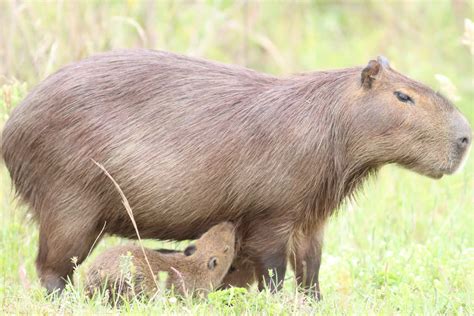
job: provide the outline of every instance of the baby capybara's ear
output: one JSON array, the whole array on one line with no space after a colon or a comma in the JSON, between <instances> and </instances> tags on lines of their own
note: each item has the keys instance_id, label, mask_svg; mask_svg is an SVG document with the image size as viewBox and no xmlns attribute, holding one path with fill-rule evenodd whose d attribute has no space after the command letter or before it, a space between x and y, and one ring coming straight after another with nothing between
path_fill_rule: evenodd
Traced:
<instances>
[{"instance_id":1,"label":"baby capybara's ear","mask_svg":"<svg viewBox=\"0 0 474 316\"><path fill-rule=\"evenodd\" d=\"M369 89L371 88L373 83L377 78L380 72L381 72L382 64L377 60L370 60L367 66L362 70L361 77L361 83L364 88Z\"/></svg>"},{"instance_id":2,"label":"baby capybara's ear","mask_svg":"<svg viewBox=\"0 0 474 316\"><path fill-rule=\"evenodd\" d=\"M189 245L184 251L185 256L189 256L193 255L196 251L197 249L195 245Z\"/></svg>"}]
</instances>

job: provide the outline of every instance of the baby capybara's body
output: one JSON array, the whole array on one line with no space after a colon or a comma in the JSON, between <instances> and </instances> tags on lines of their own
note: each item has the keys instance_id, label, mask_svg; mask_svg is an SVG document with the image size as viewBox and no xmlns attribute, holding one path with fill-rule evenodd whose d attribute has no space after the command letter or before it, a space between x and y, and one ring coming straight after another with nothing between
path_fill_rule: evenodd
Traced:
<instances>
[{"instance_id":1,"label":"baby capybara's body","mask_svg":"<svg viewBox=\"0 0 474 316\"><path fill-rule=\"evenodd\" d=\"M71 256L80 262L85 258L104 224L106 233L130 237L135 237L133 226L112 183L92 161L100 162L121 186L130 203L142 237L165 239L193 239L221 221L238 221L239 246L236 262L252 269L240 269L230 280L251 281L255 274L262 287L265 280L271 287L269 269L273 270L273 281L284 276L288 259L292 264L299 282L318 291L317 283L324 224L345 197L352 194L368 175L375 173L383 164L394 163L435 178L452 173L464 158L471 139L471 130L466 120L450 102L427 87L394 71L384 59L370 61L367 66L316 72L285 78L278 78L247 69L169 53L145 50L131 50L100 54L65 67L38 85L13 112L3 131L2 153L18 195L27 203L39 222L40 236L37 266L42 283L51 291L64 286L63 278L72 274Z\"/></svg>"},{"instance_id":2,"label":"baby capybara's body","mask_svg":"<svg viewBox=\"0 0 474 316\"><path fill-rule=\"evenodd\" d=\"M224 222L213 227L183 253L179 252L159 251L144 248L147 261L141 247L137 245L128 245L113 247L100 254L87 271L87 288L90 296L96 291L106 288L111 292L113 298L117 294L127 297L139 294L144 294L151 297L159 290L156 286L160 283L158 279L160 272L167 272L166 288L174 289L175 293L183 295L190 295L194 293L206 293L220 286L234 258L235 246L235 227L230 223Z\"/></svg>"}]
</instances>

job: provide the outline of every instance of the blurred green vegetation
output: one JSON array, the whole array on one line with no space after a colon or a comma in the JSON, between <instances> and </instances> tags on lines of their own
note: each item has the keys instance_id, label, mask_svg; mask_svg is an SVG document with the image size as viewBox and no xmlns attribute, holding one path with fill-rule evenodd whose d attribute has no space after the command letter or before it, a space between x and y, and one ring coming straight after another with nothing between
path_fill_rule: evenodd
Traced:
<instances>
[{"instance_id":1,"label":"blurred green vegetation","mask_svg":"<svg viewBox=\"0 0 474 316\"><path fill-rule=\"evenodd\" d=\"M325 68L334 68L365 64L369 59L379 54L387 56L394 66L403 72L436 87L434 73L441 73L451 79L464 94L472 90L472 58L467 47L461 44L464 18L474 19L473 1L280 1L141 1L137 0L119 1L4 1L0 1L0 73L4 80L15 79L33 84L65 64L97 52L117 48L142 47L169 50L247 66L259 70L276 74L281 74Z\"/></svg>"},{"instance_id":2,"label":"blurred green vegetation","mask_svg":"<svg viewBox=\"0 0 474 316\"><path fill-rule=\"evenodd\" d=\"M241 65L281 76L296 72L361 65L378 55L386 55L394 68L447 94L474 124L474 26L464 19L474 20L473 1L408 1L166 1L132 0L20 1L0 0L0 126L6 120L8 114L34 85L65 64L101 51L117 48L143 47L168 50ZM463 173L434 181L391 166L384 168L377 179L369 181L356 203L350 203L328 224L321 276L321 286L325 299L320 303L305 299L296 292L290 275L283 292L276 295L236 290L212 295L208 301L164 299L151 304L138 301L122 307L121 312L175 314L216 312L228 314L252 313L339 314L473 314L474 272L474 164L472 156ZM28 220L25 210L13 202L8 175L2 166L0 189L0 250L0 298L3 312L16 313L118 313L117 308L102 306L100 298L88 302L80 290L84 269L79 267L78 283L57 301L46 300L37 280L34 268L37 240L37 226ZM127 242L117 238L108 238L100 244L93 256L110 245ZM159 242L160 246L176 247L176 244ZM148 245L157 245L156 241L148 241Z\"/></svg>"}]
</instances>

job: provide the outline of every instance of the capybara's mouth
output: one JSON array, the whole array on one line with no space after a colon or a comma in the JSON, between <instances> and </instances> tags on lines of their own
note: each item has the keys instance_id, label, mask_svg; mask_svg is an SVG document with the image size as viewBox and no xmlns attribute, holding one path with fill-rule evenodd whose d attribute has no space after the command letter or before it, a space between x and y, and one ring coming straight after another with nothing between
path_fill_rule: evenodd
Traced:
<instances>
[{"instance_id":1,"label":"capybara's mouth","mask_svg":"<svg viewBox=\"0 0 474 316\"><path fill-rule=\"evenodd\" d=\"M460 168L461 163L460 165L460 163L448 168L442 168L438 170L431 173L427 174L428 177L435 179L440 179L445 175L451 175L457 172Z\"/></svg>"},{"instance_id":2,"label":"capybara's mouth","mask_svg":"<svg viewBox=\"0 0 474 316\"><path fill-rule=\"evenodd\" d=\"M469 155L470 147L467 148L467 149L460 153L459 152L454 154L455 158L450 158L448 165L435 170L428 173L426 175L434 179L439 179L443 177L443 175L451 175L457 173L463 169L465 165Z\"/></svg>"},{"instance_id":3,"label":"capybara's mouth","mask_svg":"<svg viewBox=\"0 0 474 316\"><path fill-rule=\"evenodd\" d=\"M426 175L431 178L436 179L440 179L445 175L450 175L456 172L457 168L457 166L455 167L445 168L441 168L435 171L433 171L427 174Z\"/></svg>"},{"instance_id":4,"label":"capybara's mouth","mask_svg":"<svg viewBox=\"0 0 474 316\"><path fill-rule=\"evenodd\" d=\"M451 175L460 172L464 167L467 161L469 153L469 150L467 150L454 160L456 161L455 162L451 162L450 166L447 167L440 170L443 175Z\"/></svg>"},{"instance_id":5,"label":"capybara's mouth","mask_svg":"<svg viewBox=\"0 0 474 316\"><path fill-rule=\"evenodd\" d=\"M435 173L427 175L429 177L433 179L440 179L445 175L442 173Z\"/></svg>"},{"instance_id":6,"label":"capybara's mouth","mask_svg":"<svg viewBox=\"0 0 474 316\"><path fill-rule=\"evenodd\" d=\"M421 174L433 179L441 179L444 175L448 175L452 174L455 170L455 168L451 167L450 168L446 167L444 168L440 168L428 170L424 170L423 172L418 172L421 173Z\"/></svg>"}]
</instances>

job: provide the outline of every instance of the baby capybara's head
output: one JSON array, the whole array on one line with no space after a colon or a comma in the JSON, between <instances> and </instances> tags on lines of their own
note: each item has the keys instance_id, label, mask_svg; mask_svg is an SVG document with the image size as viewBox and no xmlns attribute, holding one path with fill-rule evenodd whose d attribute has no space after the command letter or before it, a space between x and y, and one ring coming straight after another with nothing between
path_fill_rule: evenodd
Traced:
<instances>
[{"instance_id":1,"label":"baby capybara's head","mask_svg":"<svg viewBox=\"0 0 474 316\"><path fill-rule=\"evenodd\" d=\"M235 226L229 222L224 222L214 226L205 233L193 244L189 246L185 249L184 254L191 259L192 259L195 264L202 265L201 268L210 272L220 280L220 282L229 269L234 257L235 251Z\"/></svg>"},{"instance_id":2,"label":"baby capybara's head","mask_svg":"<svg viewBox=\"0 0 474 316\"><path fill-rule=\"evenodd\" d=\"M354 102L350 105L350 121L352 137L349 147L353 156L363 158L379 164L390 163L395 163L424 175L434 178L439 178L446 174L450 174L457 170L466 156L472 140L472 133L469 123L450 101L440 94L427 87L399 73L392 69L385 58L380 57L376 60L371 60L361 73L361 86Z\"/></svg>"}]
</instances>

